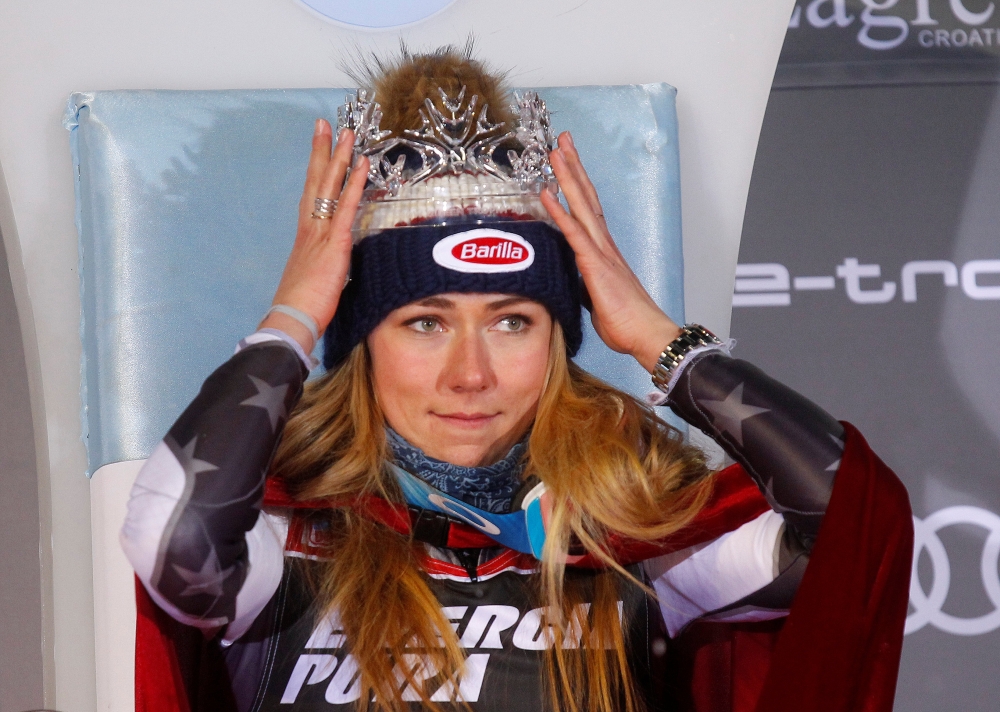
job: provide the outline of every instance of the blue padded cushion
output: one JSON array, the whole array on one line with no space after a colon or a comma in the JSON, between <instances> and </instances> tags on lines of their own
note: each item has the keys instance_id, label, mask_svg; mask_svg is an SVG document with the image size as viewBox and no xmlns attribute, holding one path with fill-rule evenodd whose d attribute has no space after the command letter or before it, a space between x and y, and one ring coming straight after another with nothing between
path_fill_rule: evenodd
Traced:
<instances>
[{"instance_id":1,"label":"blue padded cushion","mask_svg":"<svg viewBox=\"0 0 1000 712\"><path fill-rule=\"evenodd\" d=\"M90 473L106 463L146 457L196 392L204 378L231 354L236 342L254 329L270 301L295 235L297 208L316 117L335 118L346 89L245 91L115 91L72 94L65 122L71 133L76 186L82 292L83 418ZM552 112L556 130L571 130L603 201L605 215L624 253L654 297L675 320L683 321L682 257L675 89L663 83L635 86L539 88ZM636 363L605 348L588 324L578 362L593 373L638 396L650 390L649 376Z\"/></svg>"}]
</instances>

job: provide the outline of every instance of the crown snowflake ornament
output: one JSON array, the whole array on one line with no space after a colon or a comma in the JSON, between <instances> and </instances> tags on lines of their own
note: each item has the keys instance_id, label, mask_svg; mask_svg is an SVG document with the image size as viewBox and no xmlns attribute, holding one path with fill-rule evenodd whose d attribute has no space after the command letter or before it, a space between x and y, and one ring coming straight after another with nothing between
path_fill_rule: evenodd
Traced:
<instances>
[{"instance_id":1,"label":"crown snowflake ornament","mask_svg":"<svg viewBox=\"0 0 1000 712\"><path fill-rule=\"evenodd\" d=\"M514 134L524 148L520 154L513 150L508 151L508 159L512 168L511 178L524 188L537 183L546 184L556 181L547 155L556 145L555 136L550 123L550 116L545 104L535 92L529 91L520 96L515 94L516 103L513 108L517 110L519 122Z\"/></svg>"},{"instance_id":2,"label":"crown snowflake ornament","mask_svg":"<svg viewBox=\"0 0 1000 712\"><path fill-rule=\"evenodd\" d=\"M488 104L478 108L479 98L476 94L467 99L465 86L454 99L439 88L441 109L428 97L420 111L421 127L395 136L379 127L383 112L373 96L363 89L347 97L345 104L338 109L338 132L346 127L355 131L355 157L366 156L370 162L367 186L354 228L358 239L374 231L413 224L415 220L437 220L470 215L503 215L550 221L538 198L542 189L555 189L556 182L547 156L556 143L545 102L532 90L515 96L514 110L518 125L509 131L504 122L492 123L488 117ZM505 154L496 155L503 144L520 144L521 149L508 148Z\"/></svg>"}]
</instances>

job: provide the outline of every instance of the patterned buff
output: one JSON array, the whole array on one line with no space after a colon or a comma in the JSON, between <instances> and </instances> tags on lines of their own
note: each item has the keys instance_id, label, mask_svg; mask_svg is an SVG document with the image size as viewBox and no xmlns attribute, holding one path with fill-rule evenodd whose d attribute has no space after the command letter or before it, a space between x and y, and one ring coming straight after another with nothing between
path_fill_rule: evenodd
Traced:
<instances>
[{"instance_id":1,"label":"patterned buff","mask_svg":"<svg viewBox=\"0 0 1000 712\"><path fill-rule=\"evenodd\" d=\"M388 440L398 465L436 488L473 506L492 513L503 514L508 513L512 501L522 483L521 475L524 468L523 456L527 445L526 438L512 447L505 457L492 465L480 467L468 467L456 465L429 457L409 443L391 428L386 427Z\"/></svg>"}]
</instances>

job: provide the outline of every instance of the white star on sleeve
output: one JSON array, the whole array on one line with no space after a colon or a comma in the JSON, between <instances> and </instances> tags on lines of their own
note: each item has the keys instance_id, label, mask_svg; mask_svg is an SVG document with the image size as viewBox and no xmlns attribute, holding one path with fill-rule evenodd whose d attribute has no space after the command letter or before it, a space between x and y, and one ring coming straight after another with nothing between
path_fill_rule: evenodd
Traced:
<instances>
[{"instance_id":1,"label":"white star on sleeve","mask_svg":"<svg viewBox=\"0 0 1000 712\"><path fill-rule=\"evenodd\" d=\"M187 477L193 477L202 472L207 472L220 469L209 462L194 457L194 453L198 436L194 436L186 445L179 449L175 454Z\"/></svg>"},{"instance_id":2,"label":"white star on sleeve","mask_svg":"<svg viewBox=\"0 0 1000 712\"><path fill-rule=\"evenodd\" d=\"M272 431L275 431L279 420L288 417L284 402L289 388L288 383L277 386L272 386L265 381L252 375L247 375L259 393L241 402L240 405L258 407L263 409L267 412Z\"/></svg>"},{"instance_id":3,"label":"white star on sleeve","mask_svg":"<svg viewBox=\"0 0 1000 712\"><path fill-rule=\"evenodd\" d=\"M844 441L828 433L829 436L834 442L840 451L843 452L845 445ZM834 462L827 467L824 471L829 471L836 472L839 468L841 462L841 458L837 458Z\"/></svg>"},{"instance_id":4,"label":"white star on sleeve","mask_svg":"<svg viewBox=\"0 0 1000 712\"><path fill-rule=\"evenodd\" d=\"M713 414L713 424L720 432L726 432L732 435L739 445L743 446L742 421L762 413L769 412L769 409L751 406L743 404L743 395L744 383L740 382L727 396L724 400L699 400L698 404L704 407Z\"/></svg>"},{"instance_id":5,"label":"white star on sleeve","mask_svg":"<svg viewBox=\"0 0 1000 712\"><path fill-rule=\"evenodd\" d=\"M200 571L192 571L175 564L172 565L173 569L188 585L179 595L183 597L205 594L212 595L217 597L223 594L222 584L234 567L222 571L214 546L210 551Z\"/></svg>"}]
</instances>

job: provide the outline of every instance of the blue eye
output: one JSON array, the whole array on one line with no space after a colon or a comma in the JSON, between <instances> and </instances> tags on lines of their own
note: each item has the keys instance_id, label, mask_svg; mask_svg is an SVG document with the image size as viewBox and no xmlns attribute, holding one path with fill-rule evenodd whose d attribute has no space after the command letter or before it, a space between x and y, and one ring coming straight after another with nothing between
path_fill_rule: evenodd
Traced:
<instances>
[{"instance_id":1,"label":"blue eye","mask_svg":"<svg viewBox=\"0 0 1000 712\"><path fill-rule=\"evenodd\" d=\"M430 317L421 317L409 323L408 326L412 329L420 333L432 333L440 329L440 323L437 319Z\"/></svg>"},{"instance_id":2,"label":"blue eye","mask_svg":"<svg viewBox=\"0 0 1000 712\"><path fill-rule=\"evenodd\" d=\"M525 317L518 315L512 315L502 318L497 324L500 331L519 332L527 328L529 322Z\"/></svg>"}]
</instances>

